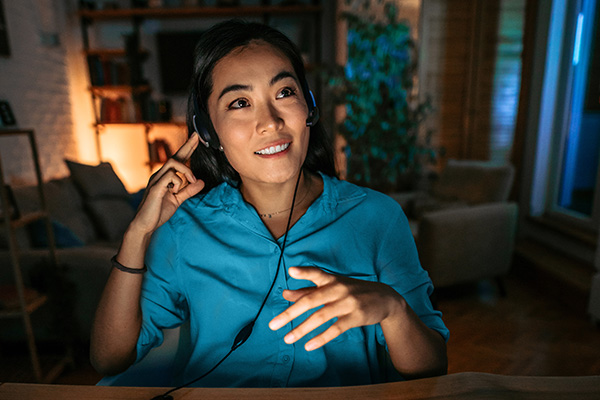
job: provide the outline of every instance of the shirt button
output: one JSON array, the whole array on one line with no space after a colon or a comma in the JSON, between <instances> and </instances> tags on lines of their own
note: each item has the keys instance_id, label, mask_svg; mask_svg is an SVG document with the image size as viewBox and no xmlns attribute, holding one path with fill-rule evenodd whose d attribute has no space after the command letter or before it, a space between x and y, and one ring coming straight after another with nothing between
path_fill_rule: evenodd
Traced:
<instances>
[{"instance_id":1,"label":"shirt button","mask_svg":"<svg viewBox=\"0 0 600 400\"><path fill-rule=\"evenodd\" d=\"M282 357L283 362L286 363L290 361L290 356L286 355Z\"/></svg>"},{"instance_id":2,"label":"shirt button","mask_svg":"<svg viewBox=\"0 0 600 400\"><path fill-rule=\"evenodd\" d=\"M273 254L278 254L280 252L280 248L279 247L275 247L273 252L275 253Z\"/></svg>"}]
</instances>

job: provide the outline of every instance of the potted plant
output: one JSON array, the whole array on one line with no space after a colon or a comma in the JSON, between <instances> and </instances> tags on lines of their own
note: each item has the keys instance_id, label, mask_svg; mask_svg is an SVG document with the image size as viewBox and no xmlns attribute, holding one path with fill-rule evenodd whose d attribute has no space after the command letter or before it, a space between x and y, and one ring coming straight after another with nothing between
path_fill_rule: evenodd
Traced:
<instances>
[{"instance_id":1,"label":"potted plant","mask_svg":"<svg viewBox=\"0 0 600 400\"><path fill-rule=\"evenodd\" d=\"M335 103L345 105L346 117L337 127L338 132L347 140L350 148L348 171L348 180L386 192L415 189L424 171L423 165L435 163L438 150L431 146L432 131L421 133L421 124L430 111L429 101L420 101L412 88L417 68L414 59L414 44L410 36L410 27L398 19L398 10L394 4L386 2L384 7L385 15L378 20L369 14L370 2L365 1L360 12L346 12L341 15L348 23L348 61L344 67L339 66L325 72L326 86Z\"/></svg>"}]
</instances>

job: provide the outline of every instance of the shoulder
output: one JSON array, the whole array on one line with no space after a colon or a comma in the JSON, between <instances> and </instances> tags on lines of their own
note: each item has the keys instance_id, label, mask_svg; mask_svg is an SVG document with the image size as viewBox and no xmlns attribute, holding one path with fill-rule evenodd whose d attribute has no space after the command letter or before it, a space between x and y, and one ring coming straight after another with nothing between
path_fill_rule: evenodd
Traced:
<instances>
[{"instance_id":1,"label":"shoulder","mask_svg":"<svg viewBox=\"0 0 600 400\"><path fill-rule=\"evenodd\" d=\"M376 218L404 217L404 214L399 203L389 196L385 194L366 187L362 187L346 181L341 181L334 177L323 176L326 186L329 186L331 200L335 202L338 209L355 208L360 212Z\"/></svg>"}]
</instances>

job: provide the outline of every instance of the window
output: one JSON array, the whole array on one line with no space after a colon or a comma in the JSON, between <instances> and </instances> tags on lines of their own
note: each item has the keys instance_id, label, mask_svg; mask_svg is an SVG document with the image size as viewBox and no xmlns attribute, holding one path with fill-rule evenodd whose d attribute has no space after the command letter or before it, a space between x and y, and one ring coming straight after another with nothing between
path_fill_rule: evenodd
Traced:
<instances>
[{"instance_id":1,"label":"window","mask_svg":"<svg viewBox=\"0 0 600 400\"><path fill-rule=\"evenodd\" d=\"M599 24L600 8L597 0L579 0L570 2L565 10L564 41L562 48L561 67L557 88L556 109L553 131L556 139L553 152L555 172L550 179L549 212L566 218L581 226L597 229L600 218L600 183L598 179L600 144L600 34Z\"/></svg>"}]
</instances>

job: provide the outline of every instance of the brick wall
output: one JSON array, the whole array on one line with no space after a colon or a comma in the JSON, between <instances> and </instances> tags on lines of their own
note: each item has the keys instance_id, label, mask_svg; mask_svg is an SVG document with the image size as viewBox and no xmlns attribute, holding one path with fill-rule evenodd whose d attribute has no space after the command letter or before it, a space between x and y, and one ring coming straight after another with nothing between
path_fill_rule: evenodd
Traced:
<instances>
[{"instance_id":1,"label":"brick wall","mask_svg":"<svg viewBox=\"0 0 600 400\"><path fill-rule=\"evenodd\" d=\"M10 43L11 55L7 57L0 57L0 99L9 101L19 128L31 128L35 130L43 176L45 180L66 175L68 172L63 161L65 156L75 157L77 152L73 126L67 64L66 36L70 29L67 23L67 2L54 0L24 1L4 0L3 4ZM15 185L31 182L34 177L27 142L14 139L0 139L0 150L6 179ZM44 31L53 31L59 35L60 44L55 45L42 44Z\"/></svg>"}]
</instances>

